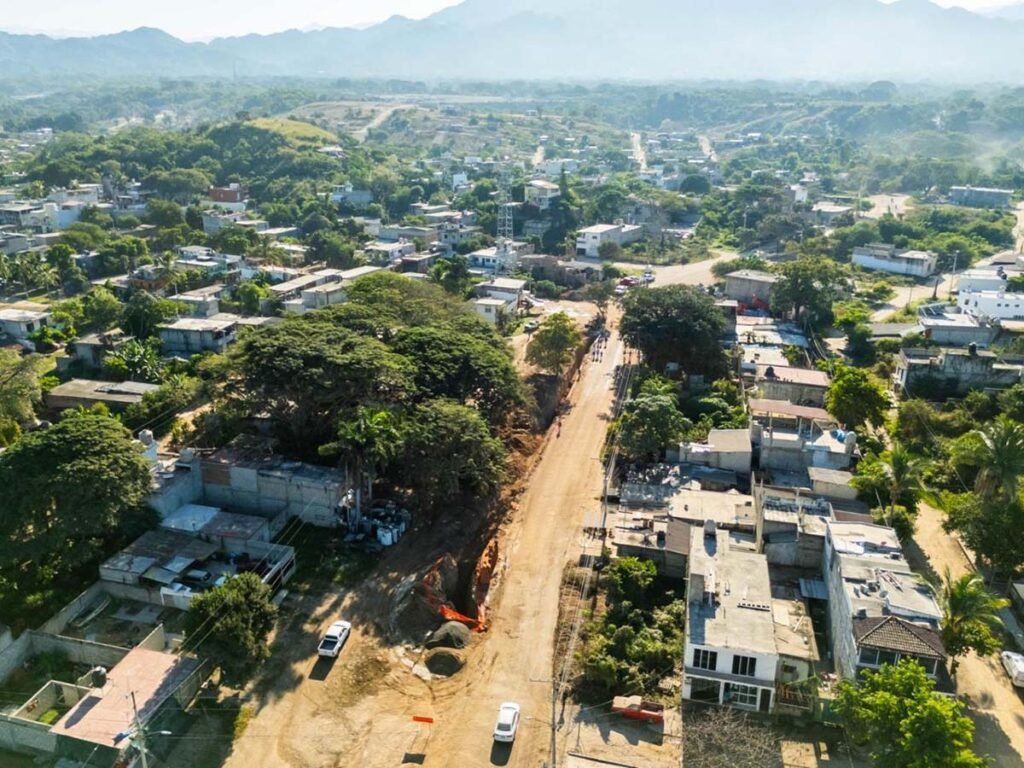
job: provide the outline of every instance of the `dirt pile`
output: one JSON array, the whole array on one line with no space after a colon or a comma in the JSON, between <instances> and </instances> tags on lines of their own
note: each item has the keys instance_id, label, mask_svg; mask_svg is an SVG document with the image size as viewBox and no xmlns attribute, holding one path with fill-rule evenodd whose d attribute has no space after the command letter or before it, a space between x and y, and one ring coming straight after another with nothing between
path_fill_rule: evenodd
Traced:
<instances>
[{"instance_id":1,"label":"dirt pile","mask_svg":"<svg viewBox=\"0 0 1024 768\"><path fill-rule=\"evenodd\" d=\"M444 624L432 633L426 643L426 648L448 648L461 649L468 646L472 634L469 628L460 622L451 621Z\"/></svg>"}]
</instances>

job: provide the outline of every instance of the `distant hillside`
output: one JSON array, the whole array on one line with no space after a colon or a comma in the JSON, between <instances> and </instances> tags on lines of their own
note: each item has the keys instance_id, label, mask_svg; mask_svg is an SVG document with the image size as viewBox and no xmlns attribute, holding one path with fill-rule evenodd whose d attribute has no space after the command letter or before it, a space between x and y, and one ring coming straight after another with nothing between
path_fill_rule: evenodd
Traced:
<instances>
[{"instance_id":1,"label":"distant hillside","mask_svg":"<svg viewBox=\"0 0 1024 768\"><path fill-rule=\"evenodd\" d=\"M207 44L185 43L157 30L143 29L100 37L57 40L42 36L0 34L0 76L74 73L109 77L138 75L183 76L205 75L367 77L490 79L751 79L854 80L1016 81L1024 77L1024 6L1012 6L993 16L937 7L926 0L903 0L889 5L873 0L607 0L467 0L419 22L397 17L364 30L334 29L217 39Z\"/></svg>"}]
</instances>

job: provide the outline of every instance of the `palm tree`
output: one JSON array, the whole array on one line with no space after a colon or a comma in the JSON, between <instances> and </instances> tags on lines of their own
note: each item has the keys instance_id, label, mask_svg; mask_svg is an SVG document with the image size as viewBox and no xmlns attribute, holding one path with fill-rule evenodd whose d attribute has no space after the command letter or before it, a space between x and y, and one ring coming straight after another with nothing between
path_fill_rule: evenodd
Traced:
<instances>
[{"instance_id":1,"label":"palm tree","mask_svg":"<svg viewBox=\"0 0 1024 768\"><path fill-rule=\"evenodd\" d=\"M952 672L955 673L959 663L958 657L972 650L981 655L991 654L1000 647L999 633L1004 627L998 612L1009 605L1009 601L994 596L986 587L982 578L972 571L954 580L948 568L944 572L942 592L940 597L943 612L941 634L944 645L952 660Z\"/></svg>"},{"instance_id":2,"label":"palm tree","mask_svg":"<svg viewBox=\"0 0 1024 768\"><path fill-rule=\"evenodd\" d=\"M974 457L975 464L980 467L976 482L976 490L987 500L992 500L999 496L1005 502L1013 501L1018 495L1020 475L1024 475L1024 425L1011 419L1004 414L982 428L973 433L980 438L979 448Z\"/></svg>"},{"instance_id":3,"label":"palm tree","mask_svg":"<svg viewBox=\"0 0 1024 768\"><path fill-rule=\"evenodd\" d=\"M384 409L375 409L359 406L350 417L343 417L339 424L337 441L321 448L321 453L339 455L342 461L351 471L356 481L355 496L355 508L357 516L361 515L363 504L362 497L365 488L367 505L372 501L372 492L377 473L393 459L397 453L401 438L396 418L391 411Z\"/></svg>"},{"instance_id":4,"label":"palm tree","mask_svg":"<svg viewBox=\"0 0 1024 768\"><path fill-rule=\"evenodd\" d=\"M912 496L916 504L917 497L924 488L923 476L926 465L926 461L909 450L898 441L894 441L890 450L883 455L880 466L887 483L889 494L889 512L890 520L895 513L895 509L899 500Z\"/></svg>"}]
</instances>

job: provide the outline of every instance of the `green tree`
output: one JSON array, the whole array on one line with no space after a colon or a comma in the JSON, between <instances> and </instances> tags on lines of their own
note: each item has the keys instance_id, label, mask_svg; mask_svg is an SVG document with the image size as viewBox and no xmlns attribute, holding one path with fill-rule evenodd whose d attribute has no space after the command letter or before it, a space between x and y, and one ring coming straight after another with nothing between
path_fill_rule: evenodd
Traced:
<instances>
[{"instance_id":1,"label":"green tree","mask_svg":"<svg viewBox=\"0 0 1024 768\"><path fill-rule=\"evenodd\" d=\"M163 369L159 354L159 342L154 339L143 341L132 339L111 350L103 357L103 368L105 374L117 380L156 383L162 379Z\"/></svg>"},{"instance_id":2,"label":"green tree","mask_svg":"<svg viewBox=\"0 0 1024 768\"><path fill-rule=\"evenodd\" d=\"M236 296L243 312L248 315L255 315L259 314L262 301L267 298L270 294L269 290L264 286L252 281L247 281L238 286L236 290Z\"/></svg>"},{"instance_id":3,"label":"green tree","mask_svg":"<svg viewBox=\"0 0 1024 768\"><path fill-rule=\"evenodd\" d=\"M825 258L801 257L795 261L784 264L778 268L779 280L772 286L770 302L773 312L780 315L790 315L798 319L805 317L813 327L823 327L831 322L833 305L847 283L844 270L837 263Z\"/></svg>"},{"instance_id":4,"label":"green tree","mask_svg":"<svg viewBox=\"0 0 1024 768\"><path fill-rule=\"evenodd\" d=\"M435 509L473 497L486 496L496 491L505 474L505 452L500 442L491 435L483 418L474 409L446 400L438 399L427 401L413 408L403 423L403 448L399 460L395 462L394 483L413 489L418 501L426 507Z\"/></svg>"},{"instance_id":5,"label":"green tree","mask_svg":"<svg viewBox=\"0 0 1024 768\"><path fill-rule=\"evenodd\" d=\"M159 298L144 290L140 290L133 294L123 308L121 320L121 326L124 331L141 340L147 339L156 335L158 326L167 322L178 315L183 309L182 305L172 300Z\"/></svg>"},{"instance_id":6,"label":"green tree","mask_svg":"<svg viewBox=\"0 0 1024 768\"><path fill-rule=\"evenodd\" d=\"M107 289L101 286L95 286L80 299L81 303L82 315L80 326L82 330L94 332L110 330L118 321L122 310L121 302Z\"/></svg>"},{"instance_id":7,"label":"green tree","mask_svg":"<svg viewBox=\"0 0 1024 768\"><path fill-rule=\"evenodd\" d=\"M664 372L669 363L678 363L686 373L716 376L726 371L726 359L720 341L725 332L725 319L710 296L689 286L673 285L629 292L623 302L623 315L620 325L620 332L625 341L642 352L648 365L657 372Z\"/></svg>"},{"instance_id":8,"label":"green tree","mask_svg":"<svg viewBox=\"0 0 1024 768\"><path fill-rule=\"evenodd\" d=\"M603 280L587 284L584 290L584 294L587 300L593 302L597 307L602 318L606 315L607 309L610 302L614 295L615 284L611 281Z\"/></svg>"},{"instance_id":9,"label":"green tree","mask_svg":"<svg viewBox=\"0 0 1024 768\"><path fill-rule=\"evenodd\" d=\"M353 412L344 414L340 417L336 441L320 447L321 456L338 456L351 473L355 480L356 510L361 513L365 505L369 507L373 497L373 487L377 476L399 452L402 436L396 414L386 409L378 409L359 406Z\"/></svg>"},{"instance_id":10,"label":"green tree","mask_svg":"<svg viewBox=\"0 0 1024 768\"><path fill-rule=\"evenodd\" d=\"M927 677L923 667L913 660L903 660L896 666L885 665L877 672L866 672L860 682L842 681L832 708L841 718L849 734L857 743L868 745L875 768L984 768L986 762L971 751L974 729L972 721L963 714L964 703L954 698L942 696L934 692L934 681Z\"/></svg>"},{"instance_id":11,"label":"green tree","mask_svg":"<svg viewBox=\"0 0 1024 768\"><path fill-rule=\"evenodd\" d=\"M0 420L22 424L31 421L34 417L34 407L42 398L39 380L39 367L42 357L37 355L22 356L11 349L0 349Z\"/></svg>"},{"instance_id":12,"label":"green tree","mask_svg":"<svg viewBox=\"0 0 1024 768\"><path fill-rule=\"evenodd\" d=\"M879 428L884 424L885 416L890 406L889 398L883 385L866 370L840 365L836 369L825 397L825 408L842 424L852 430L869 423Z\"/></svg>"},{"instance_id":13,"label":"green tree","mask_svg":"<svg viewBox=\"0 0 1024 768\"><path fill-rule=\"evenodd\" d=\"M979 467L975 489L988 501L998 498L1007 503L1016 499L1020 488L1019 481L1024 471L1024 425L1005 416L1001 416L974 433L979 440L972 464Z\"/></svg>"},{"instance_id":14,"label":"green tree","mask_svg":"<svg viewBox=\"0 0 1024 768\"><path fill-rule=\"evenodd\" d=\"M355 266L355 249L354 245L335 232L324 230L318 230L311 235L308 240L309 248L308 256L311 261L318 262L325 262L330 268L349 269Z\"/></svg>"},{"instance_id":15,"label":"green tree","mask_svg":"<svg viewBox=\"0 0 1024 768\"><path fill-rule=\"evenodd\" d=\"M320 446L334 439L341 415L369 402L382 406L404 402L412 391L412 371L409 362L392 352L380 341L331 324L312 313L251 334L234 345L229 352L231 374L221 384L224 397L239 404L245 413L265 413L287 448L303 455L315 456Z\"/></svg>"},{"instance_id":16,"label":"green tree","mask_svg":"<svg viewBox=\"0 0 1024 768\"><path fill-rule=\"evenodd\" d=\"M1009 601L995 597L987 588L982 578L977 573L967 573L955 580L947 566L944 575L940 598L943 612L941 632L944 645L952 660L952 669L954 674L959 664L959 657L972 650L980 656L990 655L1000 648L1003 623L998 612L1009 606Z\"/></svg>"},{"instance_id":17,"label":"green tree","mask_svg":"<svg viewBox=\"0 0 1024 768\"><path fill-rule=\"evenodd\" d=\"M575 351L582 341L582 335L575 322L564 313L559 312L551 315L543 321L533 335L527 348L526 358L529 363L556 376L560 376L569 364Z\"/></svg>"},{"instance_id":18,"label":"green tree","mask_svg":"<svg viewBox=\"0 0 1024 768\"><path fill-rule=\"evenodd\" d=\"M598 249L598 255L601 260L614 262L620 260L623 254L623 248L619 243L612 241L606 241L601 243Z\"/></svg>"},{"instance_id":19,"label":"green tree","mask_svg":"<svg viewBox=\"0 0 1024 768\"><path fill-rule=\"evenodd\" d=\"M613 560L604 574L608 582L612 599L616 601L626 600L632 604L642 606L648 602L647 595L657 576L657 567L653 561L634 557L623 557Z\"/></svg>"},{"instance_id":20,"label":"green tree","mask_svg":"<svg viewBox=\"0 0 1024 768\"><path fill-rule=\"evenodd\" d=\"M648 460L659 455L667 448L680 442L685 436L687 431L692 425L679 410L674 396L665 394L644 394L628 402L624 408L618 424L618 439L620 450L627 459L640 461Z\"/></svg>"},{"instance_id":21,"label":"green tree","mask_svg":"<svg viewBox=\"0 0 1024 768\"><path fill-rule=\"evenodd\" d=\"M927 468L926 461L915 454L898 441L894 440L891 448L875 460L866 460L861 462L852 483L870 503L886 499L889 507L888 515L891 520L896 514L897 505L904 507L912 516L917 510L917 504L924 487L924 475Z\"/></svg>"},{"instance_id":22,"label":"green tree","mask_svg":"<svg viewBox=\"0 0 1024 768\"><path fill-rule=\"evenodd\" d=\"M439 259L431 270L431 279L438 284L449 294L462 297L466 295L470 281L468 262L464 256L455 255L451 257Z\"/></svg>"},{"instance_id":23,"label":"green tree","mask_svg":"<svg viewBox=\"0 0 1024 768\"><path fill-rule=\"evenodd\" d=\"M168 200L153 198L148 201L146 207L146 219L149 223L162 229L171 229L185 224L184 215L180 206Z\"/></svg>"},{"instance_id":24,"label":"green tree","mask_svg":"<svg viewBox=\"0 0 1024 768\"><path fill-rule=\"evenodd\" d=\"M56 425L27 434L0 456L0 487L4 488L4 502L0 507L0 574L16 580L18 594L6 596L15 601L25 599L27 591L73 574L86 564L94 563L126 536L137 535L153 523L153 515L144 504L151 491L151 473L139 447L132 441L130 433L115 419L90 411L69 412Z\"/></svg>"},{"instance_id":25,"label":"green tree","mask_svg":"<svg viewBox=\"0 0 1024 768\"><path fill-rule=\"evenodd\" d=\"M967 547L990 565L998 574L1013 574L1024 565L1024 550L1019 543L1020 530L1024 530L1024 507L1019 498L1010 501L988 500L975 493L964 493L956 494L947 492L942 494L942 507L948 516L943 526L947 531L959 533Z\"/></svg>"},{"instance_id":26,"label":"green tree","mask_svg":"<svg viewBox=\"0 0 1024 768\"><path fill-rule=\"evenodd\" d=\"M242 573L227 580L224 584L202 592L194 597L185 618L185 647L207 658L219 669L227 685L243 686L252 675L270 656L267 639L277 617L277 610L271 599L271 589L254 573Z\"/></svg>"}]
</instances>

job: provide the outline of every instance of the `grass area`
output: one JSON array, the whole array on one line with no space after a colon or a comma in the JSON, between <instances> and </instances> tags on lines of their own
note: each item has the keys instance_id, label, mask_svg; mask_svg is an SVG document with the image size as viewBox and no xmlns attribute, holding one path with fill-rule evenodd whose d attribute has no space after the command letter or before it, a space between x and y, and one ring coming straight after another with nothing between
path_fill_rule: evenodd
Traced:
<instances>
[{"instance_id":1,"label":"grass area","mask_svg":"<svg viewBox=\"0 0 1024 768\"><path fill-rule=\"evenodd\" d=\"M239 709L235 718L233 726L233 735L235 740L239 739L245 732L251 720L255 713L253 707L246 705Z\"/></svg>"},{"instance_id":2,"label":"grass area","mask_svg":"<svg viewBox=\"0 0 1024 768\"><path fill-rule=\"evenodd\" d=\"M378 558L349 547L344 543L340 533L304 525L288 544L296 549L297 571L287 585L289 589L298 592L305 592L339 586L348 587L357 584L374 570Z\"/></svg>"},{"instance_id":3,"label":"grass area","mask_svg":"<svg viewBox=\"0 0 1024 768\"><path fill-rule=\"evenodd\" d=\"M285 118L259 118L249 121L252 126L277 133L285 137L295 147L313 145L317 146L327 143L336 143L339 139L329 132L309 123Z\"/></svg>"}]
</instances>

